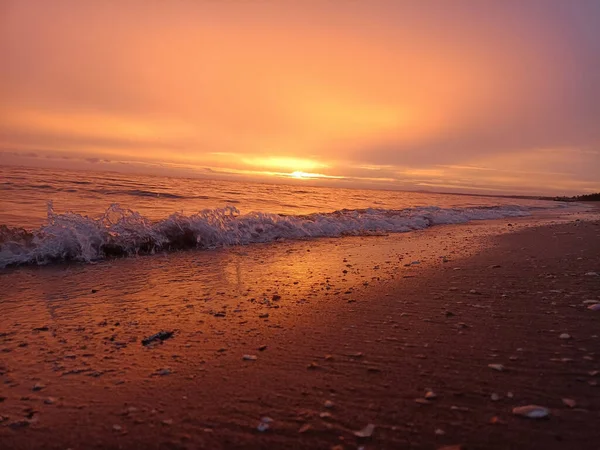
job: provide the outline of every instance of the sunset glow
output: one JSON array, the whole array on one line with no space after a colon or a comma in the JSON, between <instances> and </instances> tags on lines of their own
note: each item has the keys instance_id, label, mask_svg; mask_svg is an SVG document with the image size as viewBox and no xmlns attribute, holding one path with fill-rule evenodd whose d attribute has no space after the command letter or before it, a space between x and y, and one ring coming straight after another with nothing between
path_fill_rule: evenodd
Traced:
<instances>
[{"instance_id":1,"label":"sunset glow","mask_svg":"<svg viewBox=\"0 0 600 450\"><path fill-rule=\"evenodd\" d=\"M387 0L346 2L192 1L171 2L133 0L119 3L84 0L10 0L0 5L0 96L0 157L5 164L156 173L175 175L261 180L272 177L312 180L316 184L471 192L544 193L580 193L600 190L600 84L597 55L600 50L600 3L580 0L565 15L559 0L521 2L457 1L449 9L440 1L407 2Z\"/></svg>"}]
</instances>

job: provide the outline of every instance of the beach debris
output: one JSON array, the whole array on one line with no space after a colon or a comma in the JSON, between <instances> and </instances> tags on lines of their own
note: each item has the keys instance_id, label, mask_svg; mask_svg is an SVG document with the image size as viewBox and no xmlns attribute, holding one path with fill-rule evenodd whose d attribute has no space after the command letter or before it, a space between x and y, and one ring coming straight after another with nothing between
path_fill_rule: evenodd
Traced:
<instances>
[{"instance_id":1,"label":"beach debris","mask_svg":"<svg viewBox=\"0 0 600 450\"><path fill-rule=\"evenodd\" d=\"M142 346L146 346L156 341L163 341L170 338L174 335L174 331L166 331L162 330L142 340Z\"/></svg>"},{"instance_id":2,"label":"beach debris","mask_svg":"<svg viewBox=\"0 0 600 450\"><path fill-rule=\"evenodd\" d=\"M324 407L330 409L334 407L334 403L332 401L328 400L327 399L324 403Z\"/></svg>"},{"instance_id":3,"label":"beach debris","mask_svg":"<svg viewBox=\"0 0 600 450\"><path fill-rule=\"evenodd\" d=\"M550 413L549 409L541 406L535 405L528 405L524 406L518 407L513 408L512 413L515 415L533 419L541 419L549 417Z\"/></svg>"},{"instance_id":4,"label":"beach debris","mask_svg":"<svg viewBox=\"0 0 600 450\"><path fill-rule=\"evenodd\" d=\"M375 425L373 424L368 424L362 429L358 431L355 431L354 434L356 437L363 438L367 438L371 437L375 429Z\"/></svg>"},{"instance_id":5,"label":"beach debris","mask_svg":"<svg viewBox=\"0 0 600 450\"><path fill-rule=\"evenodd\" d=\"M501 364L488 364L488 367L492 369L500 372L505 370L505 367Z\"/></svg>"},{"instance_id":6,"label":"beach debris","mask_svg":"<svg viewBox=\"0 0 600 450\"><path fill-rule=\"evenodd\" d=\"M559 335L559 339L566 340L567 340L571 339L571 335L570 335L567 333L563 333Z\"/></svg>"},{"instance_id":7,"label":"beach debris","mask_svg":"<svg viewBox=\"0 0 600 450\"><path fill-rule=\"evenodd\" d=\"M40 383L35 383L32 389L35 392L40 391L46 387L44 384Z\"/></svg>"},{"instance_id":8,"label":"beach debris","mask_svg":"<svg viewBox=\"0 0 600 450\"><path fill-rule=\"evenodd\" d=\"M266 431L270 428L269 424L273 422L273 419L269 417L265 416L260 419L260 422L256 429L260 432L264 432Z\"/></svg>"},{"instance_id":9,"label":"beach debris","mask_svg":"<svg viewBox=\"0 0 600 450\"><path fill-rule=\"evenodd\" d=\"M571 408L574 408L577 404L575 400L568 398L563 398L561 399L563 403L563 404Z\"/></svg>"},{"instance_id":10,"label":"beach debris","mask_svg":"<svg viewBox=\"0 0 600 450\"><path fill-rule=\"evenodd\" d=\"M584 276L600 276L597 272L588 272L584 274L586 275Z\"/></svg>"},{"instance_id":11,"label":"beach debris","mask_svg":"<svg viewBox=\"0 0 600 450\"><path fill-rule=\"evenodd\" d=\"M257 356L253 355L246 354L242 356L242 359L245 360L252 361L257 360Z\"/></svg>"},{"instance_id":12,"label":"beach debris","mask_svg":"<svg viewBox=\"0 0 600 450\"><path fill-rule=\"evenodd\" d=\"M589 305L587 309L594 311L600 311L600 303L596 303L596 304Z\"/></svg>"}]
</instances>

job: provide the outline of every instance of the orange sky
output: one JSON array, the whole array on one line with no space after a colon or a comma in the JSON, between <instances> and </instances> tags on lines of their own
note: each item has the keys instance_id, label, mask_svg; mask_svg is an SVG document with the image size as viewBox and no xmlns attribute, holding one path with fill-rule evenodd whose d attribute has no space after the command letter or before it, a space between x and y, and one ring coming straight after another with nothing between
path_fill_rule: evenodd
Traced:
<instances>
[{"instance_id":1,"label":"orange sky","mask_svg":"<svg viewBox=\"0 0 600 450\"><path fill-rule=\"evenodd\" d=\"M178 0L70 1L0 0L0 163L253 179L290 180L320 184L470 192L575 193L600 191L600 4L594 0L419 1L347 0Z\"/></svg>"}]
</instances>

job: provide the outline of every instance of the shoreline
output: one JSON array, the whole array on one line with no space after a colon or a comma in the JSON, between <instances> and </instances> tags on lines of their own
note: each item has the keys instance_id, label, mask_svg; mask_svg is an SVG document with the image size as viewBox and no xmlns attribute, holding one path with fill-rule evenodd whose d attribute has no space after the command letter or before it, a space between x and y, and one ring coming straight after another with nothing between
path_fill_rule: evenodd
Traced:
<instances>
[{"instance_id":1,"label":"shoreline","mask_svg":"<svg viewBox=\"0 0 600 450\"><path fill-rule=\"evenodd\" d=\"M20 269L0 275L3 288L0 380L1 384L0 438L10 448L309 448L439 448L450 444L468 448L595 448L600 434L593 426L600 416L599 375L589 375L599 369L598 312L588 311L583 301L600 301L600 278L584 274L600 271L600 222L575 222L572 216L552 220L510 219L445 226L379 238L346 238L237 248L202 254L192 252L110 261L94 265ZM532 403L551 408L550 420L536 421L513 416L511 408ZM140 340L162 329L175 330L175 335L163 343L144 347ZM376 426L370 439L353 435L370 423ZM256 431L262 417L272 417L267 432ZM421 403L428 388L438 397ZM487 364L501 364L508 369L498 373ZM564 405L561 398L575 399L575 408ZM558 339L561 333L570 333L571 340Z\"/></svg>"}]
</instances>

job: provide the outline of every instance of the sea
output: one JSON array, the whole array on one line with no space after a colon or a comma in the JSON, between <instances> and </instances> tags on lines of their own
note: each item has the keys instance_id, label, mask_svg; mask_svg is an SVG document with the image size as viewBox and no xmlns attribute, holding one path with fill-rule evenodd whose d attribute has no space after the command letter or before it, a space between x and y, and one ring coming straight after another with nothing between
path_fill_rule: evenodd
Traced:
<instances>
[{"instance_id":1,"label":"sea","mask_svg":"<svg viewBox=\"0 0 600 450\"><path fill-rule=\"evenodd\" d=\"M328 237L363 236L416 231L437 225L524 216L543 210L568 208L567 204L556 201L472 195L322 187L310 186L311 180L290 180L290 184L258 183L105 172L93 172L0 166L0 269L24 265L41 265L71 261L91 263L106 259L185 249L203 250L224 247Z\"/></svg>"}]
</instances>

